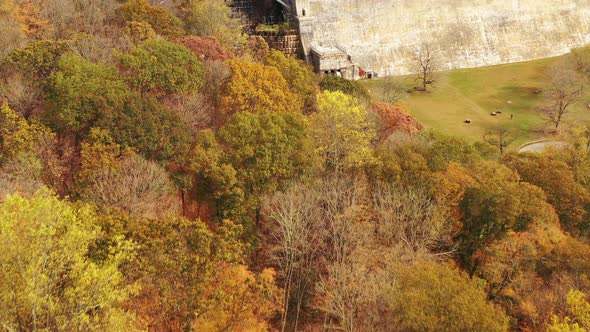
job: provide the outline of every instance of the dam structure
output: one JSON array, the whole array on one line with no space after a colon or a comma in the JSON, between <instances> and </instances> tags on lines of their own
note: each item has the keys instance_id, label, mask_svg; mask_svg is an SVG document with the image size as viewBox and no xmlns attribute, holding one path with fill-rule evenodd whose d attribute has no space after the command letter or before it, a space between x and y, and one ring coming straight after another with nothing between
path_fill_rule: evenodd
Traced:
<instances>
[{"instance_id":1,"label":"dam structure","mask_svg":"<svg viewBox=\"0 0 590 332\"><path fill-rule=\"evenodd\" d=\"M359 0L275 0L284 7L284 12L298 29L304 58L321 72L328 73L338 66L347 67L349 78L358 78L369 72L373 76L403 75L415 72L414 56L418 50L426 45L437 54L440 70L476 67L533 60L566 54L573 48L590 44L590 0Z\"/></svg>"}]
</instances>

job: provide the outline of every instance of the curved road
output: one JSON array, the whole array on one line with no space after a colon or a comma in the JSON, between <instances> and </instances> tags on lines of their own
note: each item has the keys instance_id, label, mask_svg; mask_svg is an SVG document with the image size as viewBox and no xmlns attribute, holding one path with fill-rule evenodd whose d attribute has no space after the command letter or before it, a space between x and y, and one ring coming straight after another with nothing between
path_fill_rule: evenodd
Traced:
<instances>
[{"instance_id":1,"label":"curved road","mask_svg":"<svg viewBox=\"0 0 590 332\"><path fill-rule=\"evenodd\" d=\"M558 148L563 147L565 143L564 142L556 141L537 141L539 142L534 142L526 144L525 144L518 149L518 152L535 152L537 153L542 152L549 148Z\"/></svg>"}]
</instances>

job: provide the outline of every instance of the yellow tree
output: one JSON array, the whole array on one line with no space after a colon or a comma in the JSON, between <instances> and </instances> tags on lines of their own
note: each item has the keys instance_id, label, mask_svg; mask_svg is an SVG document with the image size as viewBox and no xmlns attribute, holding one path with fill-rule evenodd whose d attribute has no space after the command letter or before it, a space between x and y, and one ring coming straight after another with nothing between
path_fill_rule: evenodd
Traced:
<instances>
[{"instance_id":1,"label":"yellow tree","mask_svg":"<svg viewBox=\"0 0 590 332\"><path fill-rule=\"evenodd\" d=\"M377 163L373 153L372 145L377 137L375 125L370 121L368 111L353 97L339 91L333 92L326 91L318 94L318 107L319 111L311 116L310 125L311 140L315 150L323 165L324 169L336 172L360 168Z\"/></svg>"},{"instance_id":2,"label":"yellow tree","mask_svg":"<svg viewBox=\"0 0 590 332\"><path fill-rule=\"evenodd\" d=\"M487 302L485 293L464 273L449 265L430 262L420 262L412 266L399 268L397 282L398 288L395 293L392 306L393 314L399 321L398 327L403 331L507 331L507 325L508 319L502 310Z\"/></svg>"},{"instance_id":3,"label":"yellow tree","mask_svg":"<svg viewBox=\"0 0 590 332\"><path fill-rule=\"evenodd\" d=\"M119 267L132 256L133 248L131 243L117 237L107 249L105 257L92 258L92 246L99 237L101 231L97 224L97 218L92 208L84 205L75 206L59 200L54 194L44 189L28 200L17 195L8 196L0 206L0 288L0 323L6 330L105 331L136 330L133 315L121 308L120 304L129 297L129 290L125 285Z\"/></svg>"},{"instance_id":4,"label":"yellow tree","mask_svg":"<svg viewBox=\"0 0 590 332\"><path fill-rule=\"evenodd\" d=\"M205 295L205 301L210 301L211 305L206 311L197 313L197 318L193 321L192 326L195 330L204 332L227 331L234 331L253 332L269 330L268 320L279 310L280 291L274 282L274 270L266 269L259 274L254 274L244 265L228 265L217 271Z\"/></svg>"},{"instance_id":5,"label":"yellow tree","mask_svg":"<svg viewBox=\"0 0 590 332\"><path fill-rule=\"evenodd\" d=\"M40 16L41 11L41 7L37 4L30 0L20 0L19 5L18 12L16 17L21 26L23 30L29 38L34 39L41 39L41 34L45 29L47 25L47 21L43 20Z\"/></svg>"},{"instance_id":6,"label":"yellow tree","mask_svg":"<svg viewBox=\"0 0 590 332\"><path fill-rule=\"evenodd\" d=\"M558 317L554 317L552 323L547 326L547 331L552 332L584 332L590 330L590 304L586 299L585 294L577 290L570 290L567 296L567 302L569 310L573 317L565 317L562 321Z\"/></svg>"},{"instance_id":7,"label":"yellow tree","mask_svg":"<svg viewBox=\"0 0 590 332\"><path fill-rule=\"evenodd\" d=\"M183 21L188 34L202 36L213 36L225 46L231 49L238 48L243 39L242 26L241 20L232 15L232 10L228 5L229 1L223 0L180 0L178 7L179 15Z\"/></svg>"},{"instance_id":8,"label":"yellow tree","mask_svg":"<svg viewBox=\"0 0 590 332\"><path fill-rule=\"evenodd\" d=\"M53 171L58 168L60 162L55 162L55 155L50 152L55 140L55 135L42 125L30 123L4 104L0 109L0 201L4 194L18 192L22 194L32 194L42 186L44 182L50 184L55 184Z\"/></svg>"},{"instance_id":9,"label":"yellow tree","mask_svg":"<svg viewBox=\"0 0 590 332\"><path fill-rule=\"evenodd\" d=\"M528 154L513 154L504 158L503 162L509 167L517 171L523 180L539 187L544 190L547 195L548 202L552 204L556 209L563 227L568 231L586 233L590 231L590 225L588 222L588 214L590 210L590 192L580 184L576 182L574 171L564 162L550 155Z\"/></svg>"},{"instance_id":10,"label":"yellow tree","mask_svg":"<svg viewBox=\"0 0 590 332\"><path fill-rule=\"evenodd\" d=\"M181 21L165 9L159 6L150 5L146 0L131 0L121 6L118 11L119 16L126 21L128 27L133 25L137 26L137 23L147 24L157 33L166 37L171 38L179 37L183 32L181 28Z\"/></svg>"},{"instance_id":11,"label":"yellow tree","mask_svg":"<svg viewBox=\"0 0 590 332\"><path fill-rule=\"evenodd\" d=\"M169 217L160 219L136 218L117 212L113 212L103 218L103 225L111 232L106 239L124 236L140 244L136 258L127 265L125 271L129 284L141 283L138 296L128 303L142 321L146 322L150 330L163 331L186 331L192 328L197 331L258 331L265 330L267 320L277 312L279 291L274 284L274 273L268 269L258 273L250 272L244 262L245 244L240 240L243 228L227 220L222 222L212 232L203 221Z\"/></svg>"},{"instance_id":12,"label":"yellow tree","mask_svg":"<svg viewBox=\"0 0 590 332\"><path fill-rule=\"evenodd\" d=\"M589 156L590 150L590 129L587 125L579 123L573 123L561 136L561 140L565 141L567 144L555 150L555 155L561 160L565 161L574 173L576 181L581 184L586 188L590 188L590 160Z\"/></svg>"},{"instance_id":13,"label":"yellow tree","mask_svg":"<svg viewBox=\"0 0 590 332\"><path fill-rule=\"evenodd\" d=\"M43 134L50 131L46 128L37 124L29 124L24 118L20 116L7 105L2 105L0 108L0 166L7 160L15 157L20 154L29 154L34 151L35 144Z\"/></svg>"},{"instance_id":14,"label":"yellow tree","mask_svg":"<svg viewBox=\"0 0 590 332\"><path fill-rule=\"evenodd\" d=\"M306 111L312 111L315 106L317 93L319 89L316 75L300 60L286 57L282 52L273 49L264 60L264 63L270 66L277 68L281 73L287 82L292 91L301 99Z\"/></svg>"},{"instance_id":15,"label":"yellow tree","mask_svg":"<svg viewBox=\"0 0 590 332\"><path fill-rule=\"evenodd\" d=\"M127 151L114 141L107 130L96 128L92 128L87 138L81 144L81 153L80 151L81 166L78 175L78 185L80 189L84 188L91 179L94 173L103 169L115 169L118 161L124 154L130 154L132 151Z\"/></svg>"},{"instance_id":16,"label":"yellow tree","mask_svg":"<svg viewBox=\"0 0 590 332\"><path fill-rule=\"evenodd\" d=\"M302 102L296 95L291 92L290 88L285 79L275 67L267 66L256 63L241 62L237 60L230 60L228 63L232 72L231 80L227 83L220 106L222 115L227 116L237 112L299 112L302 108Z\"/></svg>"}]
</instances>

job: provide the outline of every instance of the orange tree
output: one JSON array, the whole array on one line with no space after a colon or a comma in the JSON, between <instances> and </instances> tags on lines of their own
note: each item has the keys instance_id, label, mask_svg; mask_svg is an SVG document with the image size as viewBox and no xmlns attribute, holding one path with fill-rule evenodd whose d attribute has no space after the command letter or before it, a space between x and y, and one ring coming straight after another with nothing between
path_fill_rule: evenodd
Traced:
<instances>
[{"instance_id":1,"label":"orange tree","mask_svg":"<svg viewBox=\"0 0 590 332\"><path fill-rule=\"evenodd\" d=\"M547 195L549 201L556 209L563 227L569 231L587 233L590 229L590 225L588 222L588 213L590 210L590 194L583 186L576 182L573 170L564 162L554 157L548 155L526 154L512 154L503 159L504 163L519 173L523 180L538 186L544 190Z\"/></svg>"}]
</instances>

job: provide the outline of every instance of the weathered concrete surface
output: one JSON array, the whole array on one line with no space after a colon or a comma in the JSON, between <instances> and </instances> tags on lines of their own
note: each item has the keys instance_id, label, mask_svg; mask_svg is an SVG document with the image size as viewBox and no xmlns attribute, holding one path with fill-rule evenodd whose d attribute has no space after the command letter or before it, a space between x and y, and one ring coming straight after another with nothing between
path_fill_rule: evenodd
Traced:
<instances>
[{"instance_id":1,"label":"weathered concrete surface","mask_svg":"<svg viewBox=\"0 0 590 332\"><path fill-rule=\"evenodd\" d=\"M590 0L296 0L292 1L300 23L300 29L303 45L307 52L313 46L338 46L345 49L358 64L366 70L373 70L382 75L411 73L414 67L411 56L420 45L428 43L438 50L440 59L444 59L442 69L473 67L530 60L565 54L572 48L590 44Z\"/></svg>"}]
</instances>

